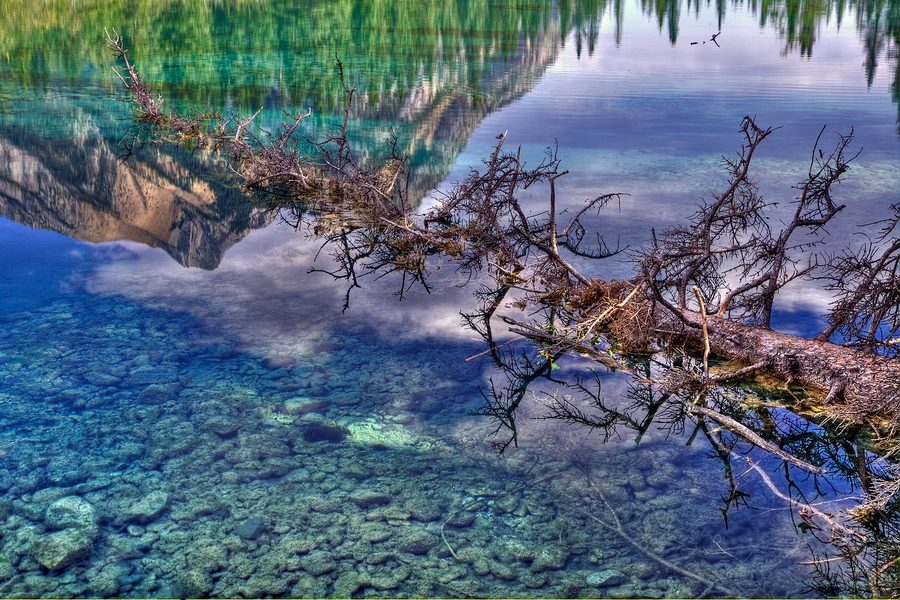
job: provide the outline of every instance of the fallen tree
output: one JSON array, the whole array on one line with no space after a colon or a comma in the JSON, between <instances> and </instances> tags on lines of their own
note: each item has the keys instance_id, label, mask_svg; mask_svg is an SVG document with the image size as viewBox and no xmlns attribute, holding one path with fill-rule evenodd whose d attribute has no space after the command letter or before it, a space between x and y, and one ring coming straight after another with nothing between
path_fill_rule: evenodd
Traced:
<instances>
[{"instance_id":1,"label":"fallen tree","mask_svg":"<svg viewBox=\"0 0 900 600\"><path fill-rule=\"evenodd\" d=\"M465 323L485 339L491 359L507 375L505 384L490 379L481 413L510 435L496 445L501 451L517 440L517 413L533 382L547 378L573 394L544 394L545 417L582 425L610 437L625 427L641 439L651 427L690 433L687 443L706 438L730 485L723 514L746 503L747 494L737 486L736 467L749 467L774 494L791 504L803 530L832 545L848 567L839 569L833 558L812 556L818 588L828 595L896 595L900 578L900 549L896 544L900 503L897 469L870 454L896 456L900 406L900 234L900 205L892 207L894 217L878 223L868 244L823 256L809 250L816 242L795 242L802 235L824 235L824 227L844 209L831 194L855 157L845 155L853 135L841 136L827 155L816 138L807 174L797 186L793 217L773 232L767 219L771 205L759 195L750 168L758 147L771 133L746 116L741 124L742 146L738 157L724 160L729 182L682 225L652 235L649 244L629 254L636 267L633 278L605 282L585 275L577 266L624 252L588 235L581 217L623 199L623 193L597 195L563 222L556 198L557 181L565 175L552 148L537 167L527 168L518 152L504 152L505 134L499 136L494 152L427 215L413 214L406 191L406 160L389 140L389 158L380 165L362 165L354 158L346 132L354 89L346 88L347 108L338 132L312 144L312 156L297 152L297 132L308 113L293 115L274 133L254 128L253 119L210 112L188 116L163 109L127 58L119 35L107 39L122 66L116 71L136 106L135 120L147 128L134 135L217 149L229 158L248 195L267 206L296 228L304 227L331 250L336 267L322 270L349 283L345 306L365 275L400 274L400 297L414 284L427 288L432 258L450 259L470 275L487 274L491 284L478 288L481 310L464 316ZM811 340L770 330L779 290L798 278L816 278L835 294L826 329ZM864 500L854 510L831 515L809 500L792 479L795 467L812 476L816 490L822 473L846 480L864 491ZM567 353L589 356L602 368L630 373L629 395L609 403L601 396L599 378L554 379L554 368ZM786 489L782 491L764 467L748 458L745 441L783 460ZM536 183L549 187L547 211L527 215L517 196ZM795 399L790 410L817 413L822 427L784 414L771 399L777 386ZM499 321L534 344L530 353L496 341L493 332ZM754 378L778 382L761 393L753 392ZM625 537L622 527L606 522L609 531ZM679 569L661 558L647 555L667 568Z\"/></svg>"},{"instance_id":2,"label":"fallen tree","mask_svg":"<svg viewBox=\"0 0 900 600\"><path fill-rule=\"evenodd\" d=\"M252 126L255 117L223 116L213 111L188 117L165 111L129 61L120 37L112 34L107 41L123 67L117 73L137 107L136 120L172 142L215 147L229 156L247 191L279 210L297 226L311 217L313 233L335 246L338 268L330 273L347 279L352 290L364 272L399 272L402 276L400 295L416 282L427 287L430 257L446 256L471 273L486 271L502 288L517 290L515 305L541 311L526 322L506 317L513 331L538 342L548 356L572 350L589 353L609 368L628 370L626 355L684 347L705 353L703 372L668 379L682 388L703 388L762 370L786 383L806 387L831 416L865 422L880 431L900 420L900 364L895 357L900 320L898 208L867 247L825 257L805 253L811 243L793 241L801 234L818 234L844 208L832 199L832 188L847 171L853 158L845 155L853 135L842 136L829 154L816 139L808 173L799 185L793 218L779 231L772 231L766 218L771 205L760 196L749 169L758 147L774 130L761 128L748 116L741 122L742 149L736 158L724 159L729 178L727 188L704 203L686 224L652 236L652 242L632 255L638 271L630 281L602 281L585 276L575 265L579 259L603 259L622 252L607 246L599 235L591 245L581 217L625 196L618 193L599 195L562 223L556 199L556 181L565 175L553 150L539 166L527 169L520 155L503 151L504 133L482 171L474 170L427 215L413 214L406 195L406 160L392 143L390 157L381 165L364 167L355 160L345 133L354 90L347 87L347 108L340 131L313 145L318 155L304 156L296 150L296 131L308 113L293 115L277 132L261 132ZM820 276L836 295L827 330L813 340L770 330L771 315L779 289L794 279ZM549 186L548 211L537 215L525 214L516 194L538 182ZM742 363L729 374L711 374L707 364L710 353ZM842 345L828 340L843 336ZM501 305L498 299L488 317Z\"/></svg>"}]
</instances>

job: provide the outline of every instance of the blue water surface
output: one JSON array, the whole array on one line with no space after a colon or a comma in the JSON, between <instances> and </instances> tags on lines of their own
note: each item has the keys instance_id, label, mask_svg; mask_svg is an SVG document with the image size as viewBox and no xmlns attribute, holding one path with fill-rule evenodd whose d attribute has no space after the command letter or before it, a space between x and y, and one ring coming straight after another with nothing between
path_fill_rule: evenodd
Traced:
<instances>
[{"instance_id":1,"label":"blue water surface","mask_svg":"<svg viewBox=\"0 0 900 600\"><path fill-rule=\"evenodd\" d=\"M358 93L353 129L360 157L377 157L392 127L412 158L415 201L423 210L489 153L500 132L535 165L552 145L571 173L559 182L561 202L570 209L603 192L628 192L622 203L587 220L610 241L634 248L694 212L698 201L726 183L720 159L740 149L739 126L745 114L779 130L764 145L756 166L761 189L777 205L773 227L787 214L822 126L826 146L853 127L861 153L838 192L848 206L823 248L841 248L900 198L897 105L890 88L897 61L883 50L870 82L863 66L865 23L853 4L840 22L822 16L811 53L788 31L764 24L751 6L691 6L658 14L637 4L428 2L237 3L185 2L166 7L134 0L97 12L80 5L28 8L9 2L8 54L0 62L0 472L0 595L9 596L577 597L811 596L810 550L821 545L797 526L796 511L747 467L731 473L748 500L722 514L731 490L725 465L700 438L687 446L690 430L652 425L637 444L630 428L606 440L599 432L543 419L545 394L561 390L553 381L537 382L519 409L519 442L498 457L494 422L472 415L499 374L476 333L461 326L460 312L475 311L474 284L444 261L433 264L432 293L414 287L400 302L398 278L367 279L347 297L347 283L310 268L331 270L330 251L240 195L225 161L213 153L138 142L126 157L131 112L103 45L102 27L120 30L149 83L176 106L256 111L265 126L275 125L286 111L315 110L305 134L329 132L342 117L343 97L332 60L337 53ZM831 298L812 283L786 288L774 327L801 335L814 335ZM603 398L623 410L630 404L627 380L603 373ZM623 256L597 265L578 263L591 277L627 277L633 267ZM820 505L833 512L852 504L856 490L838 483ZM544 211L547 190L534 188L521 198L529 211ZM560 372L580 376L596 365L575 357ZM498 339L516 352L529 348L496 325ZM749 455L772 474L780 463L755 450ZM812 492L812 480L799 478L798 489Z\"/></svg>"}]
</instances>

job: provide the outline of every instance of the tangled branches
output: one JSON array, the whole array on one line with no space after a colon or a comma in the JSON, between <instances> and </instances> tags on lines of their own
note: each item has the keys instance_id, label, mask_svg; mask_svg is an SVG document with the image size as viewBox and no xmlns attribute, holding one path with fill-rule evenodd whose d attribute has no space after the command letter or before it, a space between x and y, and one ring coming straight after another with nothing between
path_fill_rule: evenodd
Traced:
<instances>
[{"instance_id":1,"label":"tangled branches","mask_svg":"<svg viewBox=\"0 0 900 600\"><path fill-rule=\"evenodd\" d=\"M853 345L868 351L878 350L889 356L896 356L900 350L900 273L900 238L896 234L900 220L900 205L892 205L893 217L880 223L884 226L875 239L856 249L849 247L841 254L831 256L827 263L824 277L830 289L838 293L838 297L828 318L830 325L816 338L821 341L829 340L836 332Z\"/></svg>"},{"instance_id":2,"label":"tangled branches","mask_svg":"<svg viewBox=\"0 0 900 600\"><path fill-rule=\"evenodd\" d=\"M763 199L750 173L751 161L760 144L773 132L772 128L762 129L749 117L745 117L740 129L744 139L738 158L723 158L729 177L729 186L724 192L705 202L686 224L671 228L639 254L639 264L648 284L655 288L657 297L671 307L699 309L691 301L690 288L697 287L710 312L769 328L776 294L789 282L809 274L815 266L812 260L803 266L789 252L811 247L815 242L794 243L792 239L802 230L815 235L846 206L833 202L831 188L849 168L849 164L855 157L846 158L845 153L853 135L842 136L834 150L826 157L819 144L824 128L816 140L807 178L795 187L799 192L793 217L777 235L772 232L766 217L771 204ZM738 284L728 290L727 275L737 273ZM659 289L672 289L672 305L659 293Z\"/></svg>"},{"instance_id":3,"label":"tangled branches","mask_svg":"<svg viewBox=\"0 0 900 600\"><path fill-rule=\"evenodd\" d=\"M893 354L900 325L897 270L900 245L892 236L900 216L886 223L875 243L839 256L823 257L807 252L830 221L844 208L832 198L832 191L856 156L846 154L853 135L841 136L830 154L820 148L822 131L816 140L806 176L798 185L793 216L778 232L767 221L772 204L761 197L750 168L762 142L774 132L746 116L741 123L742 148L736 157L723 159L729 177L727 188L702 204L686 225L671 227L633 255L639 270L631 280L606 282L589 278L578 269L578 262L613 257L624 250L609 247L598 233L594 241L582 223L583 215L622 200L624 193L602 194L583 204L567 222L561 222L557 198L557 180L566 175L552 147L538 166L529 169L518 152L506 152L504 132L481 170L473 169L465 180L453 187L435 209L424 215L413 214L406 192L409 174L395 137L388 139L389 158L380 165L362 165L352 153L346 131L355 90L344 85L347 101L341 126L323 141L311 142L312 157L297 152L298 130L309 113L292 115L273 133L253 126L256 116L226 118L213 111L188 118L164 110L127 58L121 37L111 34L107 42L123 66L118 75L138 107L137 118L176 143L206 145L228 154L246 189L297 228L308 223L313 235L329 243L338 267L326 272L348 281L348 296L363 275L401 274L400 298L415 284L428 288L432 257L451 260L471 276L485 270L499 286L517 291L513 306L532 309L530 322L505 317L515 332L543 344L545 356L573 350L591 355L608 366L621 365L624 355L684 346L743 362L747 374L764 368L783 380L821 390L828 405L844 403L852 415L872 415L870 403L877 398L877 411L892 406L896 391L885 385L900 369L883 356ZM816 340L806 340L769 331L776 295L789 281L822 273L838 296L827 330ZM529 215L518 200L521 192L539 183L549 187L548 210ZM841 334L849 345L822 343ZM700 384L716 384L704 368ZM867 359L857 347L882 352ZM812 241L794 241L802 233L813 235Z\"/></svg>"},{"instance_id":4,"label":"tangled branches","mask_svg":"<svg viewBox=\"0 0 900 600\"><path fill-rule=\"evenodd\" d=\"M722 461L732 487L727 507L739 505L744 496L734 483L732 464L738 439L760 448L801 470L815 479L829 460L840 467L850 457L867 494L881 498L866 505L872 514L885 514L897 491L870 480L865 453L851 442L839 448L811 441L808 430L782 436L769 409L758 410L735 383L766 372L788 392L799 387L824 402L830 415L851 418L873 433L876 451L894 452L900 419L898 353L900 328L900 204L867 245L824 257L808 251L843 207L831 193L856 157L847 154L853 135L841 135L829 154L819 147L824 129L816 139L806 175L796 187L793 216L776 232L767 221L772 204L761 196L751 171L752 160L774 129L759 127L750 116L741 121L742 146L736 157L724 158L728 186L700 206L685 224L667 229L632 256L638 270L631 279L610 281L588 278L578 264L623 253L588 232L581 219L627 196L621 193L602 194L586 202L565 222L557 204L557 181L565 175L553 147L536 167L527 167L519 151L505 151L506 133L500 135L492 153L427 214L415 214L410 205L407 162L393 135L387 140L388 159L378 165L363 165L354 155L346 133L355 90L344 85L347 102L340 127L320 142L309 141L311 156L298 151L299 131L309 112L292 114L272 133L254 124L258 115L225 117L212 110L187 117L165 110L128 59L121 36L108 34L107 42L122 66L115 72L137 106L136 120L172 143L211 148L226 155L248 194L277 212L295 228L305 227L331 251L336 267L321 270L348 282L345 309L364 275L400 274L400 298L415 284L428 290L433 257L452 261L470 276L487 272L494 285L481 288L482 309L463 319L486 340L491 358L507 379L490 382L480 413L510 435L496 445L501 451L517 441L516 413L532 384L542 378L569 387L577 396L546 396L547 416L612 435L618 426L636 430L638 440L655 424L679 432L692 425L689 443L702 434ZM777 294L789 281L818 276L836 296L826 329L814 341L769 330ZM597 380L577 378L574 384L553 376L559 361L570 352L589 357L606 369L630 373L632 405L624 408L603 401ZM539 184L549 187L547 210L533 214L518 201L522 191ZM870 582L895 571L896 558L877 547L866 572ZM523 350L494 341L495 317L535 346ZM863 556L869 540L842 529L849 557ZM808 526L828 521L830 515L815 511L798 514ZM529 310L528 317L514 318L497 312L506 307Z\"/></svg>"}]
</instances>

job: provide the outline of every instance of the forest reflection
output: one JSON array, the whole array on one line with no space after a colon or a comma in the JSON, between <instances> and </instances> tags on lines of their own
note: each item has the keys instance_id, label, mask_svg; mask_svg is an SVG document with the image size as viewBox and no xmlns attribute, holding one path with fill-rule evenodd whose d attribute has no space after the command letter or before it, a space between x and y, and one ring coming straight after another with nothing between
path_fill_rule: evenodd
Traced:
<instances>
[{"instance_id":1,"label":"forest reflection","mask_svg":"<svg viewBox=\"0 0 900 600\"><path fill-rule=\"evenodd\" d=\"M747 6L752 14L756 16L760 29L773 29L783 44L783 55L799 53L802 58L812 56L821 28L828 23L833 22L845 27L844 18L851 15L864 51L864 70L868 87L872 86L878 67L892 70L891 89L893 103L900 104L900 0L751 0L745 1L711 0L639 0L643 13L655 17L660 31L666 30L670 42L673 46L678 42L680 22L683 14L698 14L703 6L715 6L720 31L725 25L725 16L730 6ZM621 30L620 0L616 0L611 13L616 19L616 40L620 42ZM882 65L883 61L889 62L888 66Z\"/></svg>"},{"instance_id":2,"label":"forest reflection","mask_svg":"<svg viewBox=\"0 0 900 600\"><path fill-rule=\"evenodd\" d=\"M131 42L135 62L142 65L143 74L167 97L195 106L220 105L223 100L237 106L278 105L282 107L311 105L319 110L341 107L342 91L332 74L335 52L353 69L374 104L380 97L402 95L421 82L460 68L475 102L493 59L508 60L525 46L535 46L543 33L555 33L563 43L572 32L578 53L595 51L602 20L608 16L614 22L616 43L621 42L624 31L624 0L578 0L492 3L484 1L416 3L379 0L363 3L352 0L312 3L199 0L160 3L147 0L119 0L98 4L86 1L29 3L1 0L6 20L0 39L6 53L0 59L0 83L14 83L33 89L45 89L56 76L74 83L109 60L97 38L105 27L121 27ZM654 18L674 46L678 39L681 18L713 5L722 29L728 9L746 6L757 19L760 29L773 29L784 45L783 52L811 56L823 25L851 16L865 49L865 75L870 85L881 60L892 62L894 102L899 101L897 48L900 44L900 0L700 0L638 0L643 13ZM190 57L212 57L202 66Z\"/></svg>"}]
</instances>

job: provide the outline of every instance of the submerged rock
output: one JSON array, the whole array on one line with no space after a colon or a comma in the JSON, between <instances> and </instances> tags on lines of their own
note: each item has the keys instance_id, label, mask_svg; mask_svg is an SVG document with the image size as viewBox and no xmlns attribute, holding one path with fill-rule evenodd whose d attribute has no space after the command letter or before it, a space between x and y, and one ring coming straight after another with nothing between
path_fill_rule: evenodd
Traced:
<instances>
[{"instance_id":1,"label":"submerged rock","mask_svg":"<svg viewBox=\"0 0 900 600\"><path fill-rule=\"evenodd\" d=\"M310 443L325 441L325 442L336 443L343 441L350 433L348 429L339 425L325 422L315 422L309 424L303 432L303 440Z\"/></svg>"},{"instance_id":2,"label":"submerged rock","mask_svg":"<svg viewBox=\"0 0 900 600\"><path fill-rule=\"evenodd\" d=\"M337 568L337 563L331 557L330 553L323 551L314 551L299 561L303 569L312 576L317 577L333 571Z\"/></svg>"},{"instance_id":3,"label":"submerged rock","mask_svg":"<svg viewBox=\"0 0 900 600\"><path fill-rule=\"evenodd\" d=\"M77 529L93 540L99 538L98 517L97 512L90 503L76 496L68 496L57 500L48 507L44 515L44 523L49 529L60 530L71 528Z\"/></svg>"},{"instance_id":4,"label":"submerged rock","mask_svg":"<svg viewBox=\"0 0 900 600\"><path fill-rule=\"evenodd\" d=\"M359 507L364 509L379 505L388 504L391 500L391 496L385 493L378 492L371 490L360 490L351 494L348 499Z\"/></svg>"},{"instance_id":5,"label":"submerged rock","mask_svg":"<svg viewBox=\"0 0 900 600\"><path fill-rule=\"evenodd\" d=\"M119 377L106 373L94 371L90 371L83 374L82 377L89 383L100 387L104 387L118 385L121 380Z\"/></svg>"},{"instance_id":6,"label":"submerged rock","mask_svg":"<svg viewBox=\"0 0 900 600\"><path fill-rule=\"evenodd\" d=\"M239 536L246 539L256 539L260 537L265 530L264 522L258 517L251 517L243 522L241 525L236 528L234 533Z\"/></svg>"},{"instance_id":7,"label":"submerged rock","mask_svg":"<svg viewBox=\"0 0 900 600\"><path fill-rule=\"evenodd\" d=\"M592 573L586 577L586 581L587 585L595 587L604 587L620 585L626 581L626 576L617 570L609 569L600 572Z\"/></svg>"},{"instance_id":8,"label":"submerged rock","mask_svg":"<svg viewBox=\"0 0 900 600\"><path fill-rule=\"evenodd\" d=\"M371 581L368 575L353 571L349 571L338 577L333 586L334 592L334 597L343 598L351 598L362 588L371 585Z\"/></svg>"},{"instance_id":9,"label":"submerged rock","mask_svg":"<svg viewBox=\"0 0 900 600\"><path fill-rule=\"evenodd\" d=\"M168 385L155 384L151 384L144 389L140 394L138 398L139 403L144 405L153 404L161 404L174 398L174 394Z\"/></svg>"},{"instance_id":10,"label":"submerged rock","mask_svg":"<svg viewBox=\"0 0 900 600\"><path fill-rule=\"evenodd\" d=\"M192 569L183 572L178 575L178 583L182 597L197 598L207 597L213 588L213 581L209 574L204 572Z\"/></svg>"},{"instance_id":11,"label":"submerged rock","mask_svg":"<svg viewBox=\"0 0 900 600\"><path fill-rule=\"evenodd\" d=\"M49 570L62 570L86 558L90 555L93 546L91 541L85 533L75 528L70 528L39 537L32 546L31 553L32 558L45 568Z\"/></svg>"},{"instance_id":12,"label":"submerged rock","mask_svg":"<svg viewBox=\"0 0 900 600\"><path fill-rule=\"evenodd\" d=\"M531 570L535 573L548 570L558 570L563 569L570 556L568 551L560 547L547 547L537 554L531 566Z\"/></svg>"},{"instance_id":13,"label":"submerged rock","mask_svg":"<svg viewBox=\"0 0 900 600\"><path fill-rule=\"evenodd\" d=\"M287 415L303 415L314 412L317 413L321 412L326 408L328 403L322 400L317 400L306 398L298 398L291 399L284 403L283 410Z\"/></svg>"},{"instance_id":14,"label":"submerged rock","mask_svg":"<svg viewBox=\"0 0 900 600\"><path fill-rule=\"evenodd\" d=\"M240 423L238 421L222 416L216 416L206 421L203 427L212 432L221 438L226 439L234 437L237 433L240 427Z\"/></svg>"},{"instance_id":15,"label":"submerged rock","mask_svg":"<svg viewBox=\"0 0 900 600\"><path fill-rule=\"evenodd\" d=\"M93 506L88 502L76 496L69 496L59 499L52 503L47 509L44 516L44 523L48 528L56 530L70 528L91 528L97 525L98 516Z\"/></svg>"},{"instance_id":16,"label":"submerged rock","mask_svg":"<svg viewBox=\"0 0 900 600\"><path fill-rule=\"evenodd\" d=\"M429 550L438 545L439 541L437 537L425 531L419 530L413 530L400 540L398 546L400 550L414 554L427 554Z\"/></svg>"},{"instance_id":17,"label":"submerged rock","mask_svg":"<svg viewBox=\"0 0 900 600\"><path fill-rule=\"evenodd\" d=\"M161 491L153 491L127 510L125 516L125 521L134 521L140 523L148 523L152 521L160 515L166 507L168 502L168 494Z\"/></svg>"}]
</instances>

